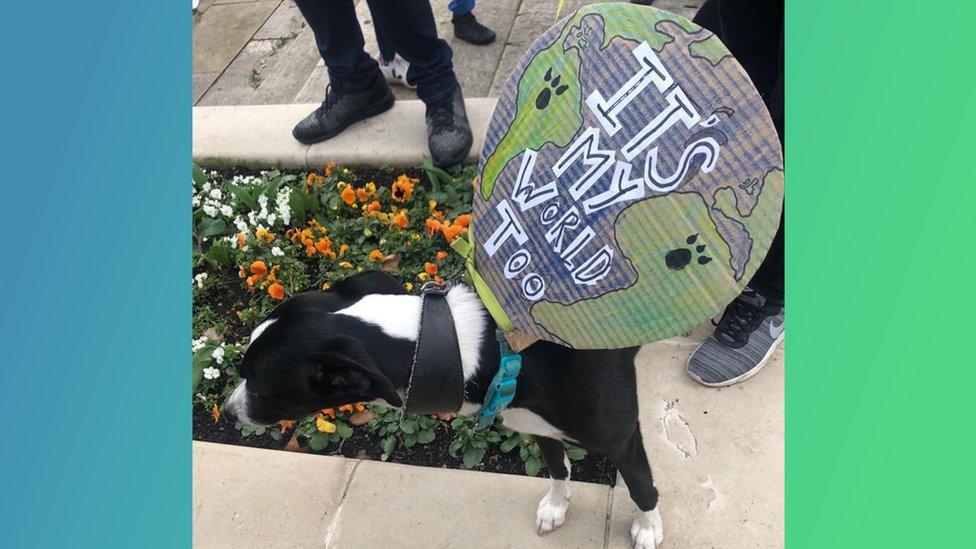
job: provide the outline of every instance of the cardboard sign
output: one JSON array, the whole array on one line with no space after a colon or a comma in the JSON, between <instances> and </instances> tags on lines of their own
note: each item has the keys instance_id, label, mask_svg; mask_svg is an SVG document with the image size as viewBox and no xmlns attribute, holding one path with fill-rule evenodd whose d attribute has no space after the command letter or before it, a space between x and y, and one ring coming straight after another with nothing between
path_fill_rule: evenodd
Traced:
<instances>
[{"instance_id":1,"label":"cardboard sign","mask_svg":"<svg viewBox=\"0 0 976 549\"><path fill-rule=\"evenodd\" d=\"M783 159L779 140L765 106L746 73L716 36L679 16L649 7L617 3L586 6L552 27L533 44L505 84L490 123L480 163L480 189L476 191L472 234L475 268L521 337L546 339L578 348L612 348L643 344L679 334L717 314L739 294L761 262L777 229L783 198Z\"/></svg>"}]
</instances>

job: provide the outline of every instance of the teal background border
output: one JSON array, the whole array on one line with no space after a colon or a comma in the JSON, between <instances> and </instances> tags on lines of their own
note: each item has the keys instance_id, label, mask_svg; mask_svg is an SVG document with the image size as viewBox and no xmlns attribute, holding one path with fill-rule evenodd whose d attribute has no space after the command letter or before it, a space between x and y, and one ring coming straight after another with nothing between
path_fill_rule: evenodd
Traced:
<instances>
[{"instance_id":1,"label":"teal background border","mask_svg":"<svg viewBox=\"0 0 976 549\"><path fill-rule=\"evenodd\" d=\"M190 545L190 430L188 378L190 323L189 177L191 73L189 6L179 2L97 4L55 1L10 3L4 7L5 76L0 91L4 263L0 377L0 419L4 428L0 452L0 519L4 547L177 547ZM787 187L789 332L787 386L787 540L790 547L952 547L967 539L973 490L972 333L976 178L972 167L975 7L965 2L888 2L789 2L787 8Z\"/></svg>"},{"instance_id":2,"label":"teal background border","mask_svg":"<svg viewBox=\"0 0 976 549\"><path fill-rule=\"evenodd\" d=\"M972 242L976 232L976 179L973 166L976 10L971 2L943 1L803 2L787 2L786 96L787 292L787 546L794 547L958 547L971 538L974 450L973 431L973 359L974 266Z\"/></svg>"},{"instance_id":3,"label":"teal background border","mask_svg":"<svg viewBox=\"0 0 976 549\"><path fill-rule=\"evenodd\" d=\"M191 13L189 0L169 2L7 2L3 9L2 128L2 231L4 247L0 377L2 432L0 446L0 545L7 547L177 547L190 545L190 431L189 381L190 299Z\"/></svg>"}]
</instances>

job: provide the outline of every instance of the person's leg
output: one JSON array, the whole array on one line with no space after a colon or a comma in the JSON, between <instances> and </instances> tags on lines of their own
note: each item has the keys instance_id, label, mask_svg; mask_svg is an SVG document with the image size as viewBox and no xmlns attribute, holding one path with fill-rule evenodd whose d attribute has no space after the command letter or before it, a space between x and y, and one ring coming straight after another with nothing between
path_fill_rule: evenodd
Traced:
<instances>
[{"instance_id":1,"label":"person's leg","mask_svg":"<svg viewBox=\"0 0 976 549\"><path fill-rule=\"evenodd\" d=\"M409 69L409 63L397 54L393 45L385 33L379 26L375 24L376 17L374 14L374 33L376 38L379 51L379 68L388 84L395 85L400 85L410 89L414 89L417 87L408 81L407 76Z\"/></svg>"},{"instance_id":2,"label":"person's leg","mask_svg":"<svg viewBox=\"0 0 976 549\"><path fill-rule=\"evenodd\" d=\"M451 0L448 7L453 14L452 21L455 36L461 40L476 45L485 45L493 42L496 37L495 33L477 21L473 13L475 5L475 0Z\"/></svg>"},{"instance_id":3,"label":"person's leg","mask_svg":"<svg viewBox=\"0 0 976 549\"><path fill-rule=\"evenodd\" d=\"M352 0L296 0L297 5L314 33L319 51L328 69L330 81L323 104L297 124L293 130L293 136L302 143L310 144L330 139L355 122L379 114L392 107L394 98L379 69L377 62L365 53L363 36L359 26Z\"/></svg>"},{"instance_id":4,"label":"person's leg","mask_svg":"<svg viewBox=\"0 0 976 549\"><path fill-rule=\"evenodd\" d=\"M766 256L744 292L727 307L714 332L690 357L687 367L688 374L701 383L711 386L726 386L749 378L763 367L785 335L784 270L784 214L780 219L780 225ZM707 0L693 21L716 34L730 50L749 75L765 103L782 142L784 134L783 103L783 0L765 0L749 3Z\"/></svg>"},{"instance_id":5,"label":"person's leg","mask_svg":"<svg viewBox=\"0 0 976 549\"><path fill-rule=\"evenodd\" d=\"M364 40L357 18L353 0L330 0L326 2L319 0L295 0L296 4L313 32L318 49L328 70L332 86L338 91L349 93L362 91L369 87L378 69L377 62L364 51Z\"/></svg>"},{"instance_id":6,"label":"person's leg","mask_svg":"<svg viewBox=\"0 0 976 549\"><path fill-rule=\"evenodd\" d=\"M396 52L410 64L407 77L410 83L417 86L418 97L426 104L429 146L433 162L440 167L451 166L461 162L466 158L473 140L465 112L463 96L453 70L451 49L446 42L438 38L436 26L428 0L367 0L376 26L389 40Z\"/></svg>"}]
</instances>

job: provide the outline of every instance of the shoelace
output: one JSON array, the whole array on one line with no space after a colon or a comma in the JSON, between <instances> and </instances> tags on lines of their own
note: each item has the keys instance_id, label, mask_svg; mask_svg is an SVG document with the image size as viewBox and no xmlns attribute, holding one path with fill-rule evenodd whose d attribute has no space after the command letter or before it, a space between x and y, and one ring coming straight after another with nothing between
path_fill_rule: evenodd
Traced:
<instances>
[{"instance_id":1,"label":"shoelace","mask_svg":"<svg viewBox=\"0 0 976 549\"><path fill-rule=\"evenodd\" d=\"M339 99L339 94L333 92L331 84L327 84L327 86L324 100L319 108L321 110L327 110L336 104Z\"/></svg>"},{"instance_id":2,"label":"shoelace","mask_svg":"<svg viewBox=\"0 0 976 549\"><path fill-rule=\"evenodd\" d=\"M430 106L432 125L440 129L453 125L454 119L454 115L451 102L452 98L448 98Z\"/></svg>"},{"instance_id":3,"label":"shoelace","mask_svg":"<svg viewBox=\"0 0 976 549\"><path fill-rule=\"evenodd\" d=\"M748 339L748 335L757 328L765 317L762 308L751 304L740 298L736 298L727 308L715 330L716 335L738 343L743 343Z\"/></svg>"}]
</instances>

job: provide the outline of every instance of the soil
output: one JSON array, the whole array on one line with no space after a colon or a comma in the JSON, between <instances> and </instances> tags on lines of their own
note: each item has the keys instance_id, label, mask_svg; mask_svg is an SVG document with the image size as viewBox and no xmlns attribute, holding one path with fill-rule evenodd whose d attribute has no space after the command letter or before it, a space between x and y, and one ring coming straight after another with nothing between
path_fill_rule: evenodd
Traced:
<instances>
[{"instance_id":1,"label":"soil","mask_svg":"<svg viewBox=\"0 0 976 549\"><path fill-rule=\"evenodd\" d=\"M283 450L293 436L289 431L279 442L267 435L243 437L234 426L223 420L215 424L209 412L194 406L193 419L193 439L203 441L262 448ZM460 457L452 457L448 451L452 436L446 421L437 426L435 441L425 445L418 444L409 449L399 445L388 461L397 463L442 468L467 469ZM379 460L382 453L379 438L369 434L365 426L354 427L353 435L337 445L332 445L319 452L311 452L304 437L297 436L298 451L360 459ZM610 461L602 456L588 454L584 459L571 462L571 478L575 481L613 485L616 478L616 469ZM526 475L517 450L504 454L494 445L487 452L480 470L488 472ZM539 476L543 476L547 473L544 468Z\"/></svg>"}]
</instances>

